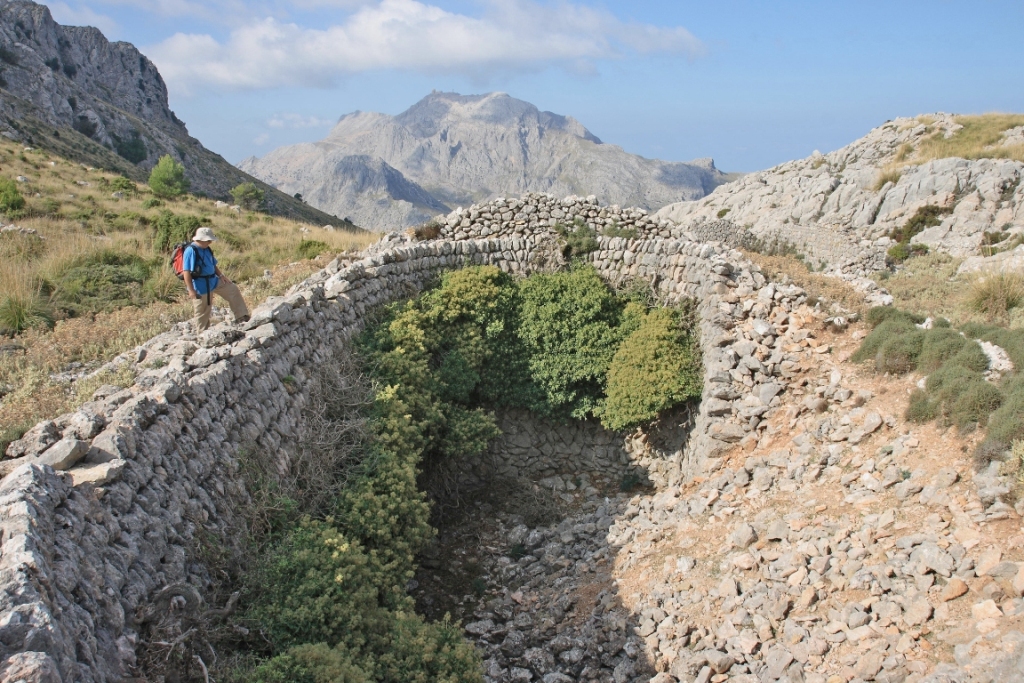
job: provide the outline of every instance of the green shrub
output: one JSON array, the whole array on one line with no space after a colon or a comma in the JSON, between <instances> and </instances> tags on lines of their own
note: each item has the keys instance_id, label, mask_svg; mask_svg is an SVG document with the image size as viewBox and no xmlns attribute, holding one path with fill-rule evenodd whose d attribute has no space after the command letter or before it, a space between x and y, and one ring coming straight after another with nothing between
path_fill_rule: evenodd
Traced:
<instances>
[{"instance_id":1,"label":"green shrub","mask_svg":"<svg viewBox=\"0 0 1024 683\"><path fill-rule=\"evenodd\" d=\"M995 344L1004 349L1018 371L1024 367L1024 336L1019 329L1008 329L1004 327L974 323L964 324L961 329L967 337L979 339Z\"/></svg>"},{"instance_id":2,"label":"green shrub","mask_svg":"<svg viewBox=\"0 0 1024 683\"><path fill-rule=\"evenodd\" d=\"M927 373L935 371L947 361L957 355L968 342L962 334L949 328L934 327L925 333L921 352L918 362L919 369Z\"/></svg>"},{"instance_id":3,"label":"green shrub","mask_svg":"<svg viewBox=\"0 0 1024 683\"><path fill-rule=\"evenodd\" d=\"M952 207L942 207L935 205L926 205L919 208L911 218L900 228L894 229L888 236L895 241L902 243L909 243L912 238L927 228L941 224L942 217L952 212Z\"/></svg>"},{"instance_id":4,"label":"green shrub","mask_svg":"<svg viewBox=\"0 0 1024 683\"><path fill-rule=\"evenodd\" d=\"M720 209L716 214L716 218L720 219L724 218L730 211L730 208L722 208L724 209Z\"/></svg>"},{"instance_id":5,"label":"green shrub","mask_svg":"<svg viewBox=\"0 0 1024 683\"><path fill-rule=\"evenodd\" d=\"M983 381L981 374L959 365L947 364L927 377L926 384L926 389L933 400L943 403L953 400L963 388L977 381Z\"/></svg>"},{"instance_id":6,"label":"green shrub","mask_svg":"<svg viewBox=\"0 0 1024 683\"><path fill-rule=\"evenodd\" d=\"M949 360L950 364L962 367L975 372L980 373L984 372L987 368L989 363L989 359L984 353L979 344L973 341L968 341L955 356Z\"/></svg>"},{"instance_id":7,"label":"green shrub","mask_svg":"<svg viewBox=\"0 0 1024 683\"><path fill-rule=\"evenodd\" d=\"M81 258L55 278L53 299L59 306L73 316L102 311L108 311L131 305L140 305L149 301L143 290L143 285L150 276L153 267L140 257L111 250L104 250Z\"/></svg>"},{"instance_id":8,"label":"green shrub","mask_svg":"<svg viewBox=\"0 0 1024 683\"><path fill-rule=\"evenodd\" d=\"M983 380L978 380L965 387L961 387L959 394L949 407L949 419L959 430L966 430L972 428L976 425L984 426L990 414L1000 406L1003 400L1003 396L999 389L990 383Z\"/></svg>"},{"instance_id":9,"label":"green shrub","mask_svg":"<svg viewBox=\"0 0 1024 683\"><path fill-rule=\"evenodd\" d=\"M548 275L536 275L523 281L520 286L522 297L522 319L519 332L528 352L530 375L543 391L547 402L555 410L580 419L592 414L602 400L608 370L619 343L634 329L622 328L624 306L601 280L594 268L580 266L567 271Z\"/></svg>"},{"instance_id":10,"label":"green shrub","mask_svg":"<svg viewBox=\"0 0 1024 683\"><path fill-rule=\"evenodd\" d=\"M563 256L568 259L582 256L598 249L597 233L579 218L573 226L566 226L560 223L555 226L555 230L564 240L562 251Z\"/></svg>"},{"instance_id":11,"label":"green shrub","mask_svg":"<svg viewBox=\"0 0 1024 683\"><path fill-rule=\"evenodd\" d=\"M128 178L120 176L113 179L110 183L110 189L114 192L122 192L128 195L135 195L138 191L138 187L133 181Z\"/></svg>"},{"instance_id":12,"label":"green shrub","mask_svg":"<svg viewBox=\"0 0 1024 683\"><path fill-rule=\"evenodd\" d=\"M296 247L296 253L299 259L311 259L315 258L321 254L329 251L330 247L322 241L302 239Z\"/></svg>"},{"instance_id":13,"label":"green shrub","mask_svg":"<svg viewBox=\"0 0 1024 683\"><path fill-rule=\"evenodd\" d=\"M159 207L163 205L163 203L161 200L154 197L150 197L143 201L142 206L143 209L149 209Z\"/></svg>"},{"instance_id":14,"label":"green shrub","mask_svg":"<svg viewBox=\"0 0 1024 683\"><path fill-rule=\"evenodd\" d=\"M34 295L29 297L19 296L15 294L6 294L0 302L0 334L13 335L31 328L51 328L54 324L54 316L48 303L40 295Z\"/></svg>"},{"instance_id":15,"label":"green shrub","mask_svg":"<svg viewBox=\"0 0 1024 683\"><path fill-rule=\"evenodd\" d=\"M0 213L7 214L20 211L25 208L25 200L14 181L7 178L0 178Z\"/></svg>"},{"instance_id":16,"label":"green shrub","mask_svg":"<svg viewBox=\"0 0 1024 683\"><path fill-rule=\"evenodd\" d=\"M938 417L939 411L939 406L929 399L927 392L918 389L914 389L909 398L909 404L905 416L908 421L919 423L926 423Z\"/></svg>"},{"instance_id":17,"label":"green shrub","mask_svg":"<svg viewBox=\"0 0 1024 683\"><path fill-rule=\"evenodd\" d=\"M1024 439L1024 375L1018 375L1004 384L1005 396L1002 405L990 415L988 424L987 437L1003 444L1007 447L1015 441Z\"/></svg>"},{"instance_id":18,"label":"green shrub","mask_svg":"<svg viewBox=\"0 0 1024 683\"><path fill-rule=\"evenodd\" d=\"M621 228L617 223L606 227L602 231L603 235L610 238L620 238L629 240L638 238L638 231L634 228Z\"/></svg>"},{"instance_id":19,"label":"green shrub","mask_svg":"<svg viewBox=\"0 0 1024 683\"><path fill-rule=\"evenodd\" d=\"M261 665L246 679L252 683L365 683L369 678L366 672L353 663L350 657L339 648L332 648L324 643L297 646L289 650L287 654L277 656Z\"/></svg>"},{"instance_id":20,"label":"green shrub","mask_svg":"<svg viewBox=\"0 0 1024 683\"><path fill-rule=\"evenodd\" d=\"M678 313L668 309L655 309L644 317L637 330L624 340L614 355L608 372L607 399L600 413L601 420L606 428L617 431L651 422L662 412L682 402L700 397L703 385L703 376L700 358L699 342L690 331L681 328Z\"/></svg>"},{"instance_id":21,"label":"green shrub","mask_svg":"<svg viewBox=\"0 0 1024 683\"><path fill-rule=\"evenodd\" d=\"M236 203L244 209L251 211L258 210L263 204L265 197L265 192L252 182L245 182L234 187L230 192Z\"/></svg>"},{"instance_id":22,"label":"green shrub","mask_svg":"<svg viewBox=\"0 0 1024 683\"><path fill-rule=\"evenodd\" d=\"M155 195L165 199L171 199L186 193L191 185L185 175L185 170L183 165L177 162L169 155L163 155L150 173L148 184Z\"/></svg>"},{"instance_id":23,"label":"green shrub","mask_svg":"<svg viewBox=\"0 0 1024 683\"><path fill-rule=\"evenodd\" d=\"M153 222L154 232L154 249L161 252L169 252L176 243L191 242L196 230L202 225L200 218L192 215L179 215L167 210L162 210Z\"/></svg>"},{"instance_id":24,"label":"green shrub","mask_svg":"<svg viewBox=\"0 0 1024 683\"><path fill-rule=\"evenodd\" d=\"M893 339L907 334L911 334L919 331L911 320L903 316L892 316L879 323L863 341L858 349L850 358L855 362L860 362L868 360L875 360L878 352L884 344Z\"/></svg>"},{"instance_id":25,"label":"green shrub","mask_svg":"<svg viewBox=\"0 0 1024 683\"><path fill-rule=\"evenodd\" d=\"M915 328L889 337L880 345L875 357L876 372L900 375L912 371L917 368L917 360L921 353L925 336L924 332ZM881 330L885 323L874 331Z\"/></svg>"},{"instance_id":26,"label":"green shrub","mask_svg":"<svg viewBox=\"0 0 1024 683\"><path fill-rule=\"evenodd\" d=\"M903 311L891 306L879 306L869 309L865 318L867 323L873 328L888 320L895 319L901 320L913 324L919 324L924 322L924 317Z\"/></svg>"}]
</instances>

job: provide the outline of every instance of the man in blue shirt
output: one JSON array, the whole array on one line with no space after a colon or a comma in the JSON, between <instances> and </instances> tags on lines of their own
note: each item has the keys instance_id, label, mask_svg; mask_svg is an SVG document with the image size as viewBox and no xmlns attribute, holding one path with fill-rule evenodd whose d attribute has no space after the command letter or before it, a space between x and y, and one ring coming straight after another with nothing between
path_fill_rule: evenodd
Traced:
<instances>
[{"instance_id":1,"label":"man in blue shirt","mask_svg":"<svg viewBox=\"0 0 1024 683\"><path fill-rule=\"evenodd\" d=\"M217 261L210 247L211 243L217 239L210 227L199 227L196 232L192 244L184 250L182 262L184 281L194 309L194 329L197 334L207 329L210 324L210 317L212 294L216 294L227 301L231 309L234 322L249 321L249 312L239 288L222 273L217 265Z\"/></svg>"}]
</instances>

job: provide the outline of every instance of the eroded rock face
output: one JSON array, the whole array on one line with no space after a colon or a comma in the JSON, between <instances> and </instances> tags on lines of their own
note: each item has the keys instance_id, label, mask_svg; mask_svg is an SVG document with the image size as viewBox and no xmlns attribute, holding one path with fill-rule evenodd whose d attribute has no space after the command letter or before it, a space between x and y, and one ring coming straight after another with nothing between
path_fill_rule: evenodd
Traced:
<instances>
[{"instance_id":1,"label":"eroded rock face","mask_svg":"<svg viewBox=\"0 0 1024 683\"><path fill-rule=\"evenodd\" d=\"M985 232L1007 228L1014 234L1024 233L1024 188L1020 184L1024 163L1001 159L968 160L949 157L911 166L913 153L905 154L929 134L950 135L960 127L949 114L934 114L930 130L917 119L898 118L871 131L868 135L834 152L785 163L767 170L753 173L718 189L701 201L680 203L662 208L655 217L671 219L697 233L709 233L726 242L737 243L747 225L754 236L767 242L777 240L791 243L817 266L822 261L832 270L862 276L881 267L886 249L893 244L887 235L894 228L903 226L921 206L934 205L950 209L939 225L927 228L911 241L960 257L976 256ZM900 169L899 177L884 179L882 173L891 168Z\"/></svg>"}]
</instances>

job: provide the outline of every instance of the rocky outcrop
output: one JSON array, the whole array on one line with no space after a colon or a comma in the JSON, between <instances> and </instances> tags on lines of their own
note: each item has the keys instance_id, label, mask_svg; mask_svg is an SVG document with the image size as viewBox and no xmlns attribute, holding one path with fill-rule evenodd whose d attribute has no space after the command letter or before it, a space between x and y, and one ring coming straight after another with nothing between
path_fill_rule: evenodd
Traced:
<instances>
[{"instance_id":1,"label":"rocky outcrop","mask_svg":"<svg viewBox=\"0 0 1024 683\"><path fill-rule=\"evenodd\" d=\"M339 225L341 221L257 181L228 163L189 135L185 125L169 108L167 89L155 65L128 42L109 42L97 28L62 26L54 21L47 7L27 0L6 0L0 4L0 128L6 136L94 166L108 168L143 182L159 158L167 153L184 165L194 192L230 200L229 190L241 182L255 181L266 188L268 211L323 225L329 223Z\"/></svg>"},{"instance_id":2,"label":"rocky outcrop","mask_svg":"<svg viewBox=\"0 0 1024 683\"><path fill-rule=\"evenodd\" d=\"M498 195L538 191L560 195L589 192L606 202L656 209L670 203L701 198L726 179L708 158L684 164L646 159L600 141L575 119L537 110L535 106L501 93L473 96L434 92L398 116L360 112L344 115L326 138L318 142L279 148L261 158L246 159L238 167L290 194L298 192L323 210L352 218L359 224L387 231L422 222L438 212L434 204L398 193L358 195L345 169L353 156L382 161L432 196L436 204L452 206L490 199Z\"/></svg>"},{"instance_id":3,"label":"rocky outcrop","mask_svg":"<svg viewBox=\"0 0 1024 683\"><path fill-rule=\"evenodd\" d=\"M952 136L960 127L951 115L937 114L930 117L895 119L871 131L868 135L834 152L814 155L746 176L719 188L705 199L666 206L655 215L697 230L700 224L724 219L732 223L736 241L746 231L763 242L777 241L792 244L816 266L823 263L833 270L862 275L876 268L893 242L887 237L894 228L903 226L921 206L934 205L951 210L938 224L923 231L911 240L962 258L978 254L985 232L1005 230L1013 234L1024 234L1024 189L1021 185L1024 163L1003 159L977 159L945 158L914 164L914 150L927 136Z\"/></svg>"}]
</instances>

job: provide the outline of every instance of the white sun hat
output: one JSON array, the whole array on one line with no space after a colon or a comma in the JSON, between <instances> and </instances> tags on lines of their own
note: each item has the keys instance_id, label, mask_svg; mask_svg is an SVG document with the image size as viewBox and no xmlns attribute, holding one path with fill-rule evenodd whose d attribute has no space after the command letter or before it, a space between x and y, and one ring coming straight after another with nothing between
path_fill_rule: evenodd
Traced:
<instances>
[{"instance_id":1,"label":"white sun hat","mask_svg":"<svg viewBox=\"0 0 1024 683\"><path fill-rule=\"evenodd\" d=\"M194 238L195 241L217 241L211 227L199 227L196 232Z\"/></svg>"}]
</instances>

